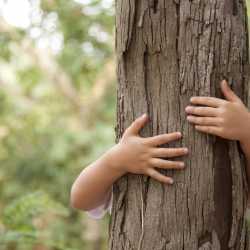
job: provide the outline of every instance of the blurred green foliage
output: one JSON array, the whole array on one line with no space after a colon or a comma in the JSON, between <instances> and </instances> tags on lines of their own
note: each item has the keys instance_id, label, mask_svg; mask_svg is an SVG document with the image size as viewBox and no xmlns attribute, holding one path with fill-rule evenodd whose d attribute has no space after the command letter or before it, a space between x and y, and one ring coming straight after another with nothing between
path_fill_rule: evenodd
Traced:
<instances>
[{"instance_id":1,"label":"blurred green foliage","mask_svg":"<svg viewBox=\"0 0 250 250\"><path fill-rule=\"evenodd\" d=\"M42 1L25 1L30 5L31 12L28 16L30 21L26 28L13 24L6 19L4 14L8 6L8 1L0 1L0 139L0 250L50 250L54 249L67 250L94 249L95 244L99 244L101 250L106 248L108 216L98 224L102 227L99 243L84 237L88 232L87 215L83 212L76 211L70 207L70 191L72 183L83 168L97 157L114 143L115 105L115 75L106 79L105 65L113 61L114 27L114 4L110 1L102 1L44 0ZM12 9L15 13L24 11ZM96 92L102 92L94 98Z\"/></svg>"}]
</instances>

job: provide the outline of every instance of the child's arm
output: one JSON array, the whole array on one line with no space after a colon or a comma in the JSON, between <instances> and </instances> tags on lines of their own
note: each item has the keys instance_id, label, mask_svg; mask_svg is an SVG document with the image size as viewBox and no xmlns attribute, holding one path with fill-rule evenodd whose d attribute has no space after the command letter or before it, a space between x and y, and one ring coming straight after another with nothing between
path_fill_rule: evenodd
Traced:
<instances>
[{"instance_id":1,"label":"child's arm","mask_svg":"<svg viewBox=\"0 0 250 250\"><path fill-rule=\"evenodd\" d=\"M165 176L154 168L173 169L184 169L184 162L167 160L161 158L169 158L186 155L188 151L187 148L162 148L158 146L181 138L181 133L177 132L176 133L164 134L147 138L140 137L139 132L148 120L147 115L143 115L135 120L131 125L124 133L119 143L117 144L95 161L84 169L75 181L71 190L71 205L75 208L85 210L90 210L97 207L106 202L110 199L112 184L120 177L128 172L138 174L145 174L161 182L168 184L172 184L173 182L172 178Z\"/></svg>"},{"instance_id":2,"label":"child's arm","mask_svg":"<svg viewBox=\"0 0 250 250\"><path fill-rule=\"evenodd\" d=\"M206 133L212 134L226 139L235 140L239 141L246 158L247 162L247 168L248 182L250 187L250 113L239 97L232 91L224 79L221 83L221 89L226 99L227 100L211 97L192 97L190 101L193 104L199 106L186 106L186 112L188 113L187 120L192 123L195 124L195 128L199 131Z\"/></svg>"}]
</instances>

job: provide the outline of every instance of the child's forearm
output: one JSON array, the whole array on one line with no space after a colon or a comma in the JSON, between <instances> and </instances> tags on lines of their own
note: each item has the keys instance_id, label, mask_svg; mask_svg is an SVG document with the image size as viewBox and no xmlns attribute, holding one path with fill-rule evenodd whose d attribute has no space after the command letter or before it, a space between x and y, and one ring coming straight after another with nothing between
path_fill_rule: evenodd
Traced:
<instances>
[{"instance_id":1,"label":"child's forearm","mask_svg":"<svg viewBox=\"0 0 250 250\"><path fill-rule=\"evenodd\" d=\"M111 187L114 182L123 175L126 173L115 166L119 162L116 160L112 152L113 150L112 148L97 160L85 168L78 177L74 183L71 190L71 203L72 207L79 209L85 210L89 210L96 207L101 204L107 201L111 194Z\"/></svg>"}]
</instances>

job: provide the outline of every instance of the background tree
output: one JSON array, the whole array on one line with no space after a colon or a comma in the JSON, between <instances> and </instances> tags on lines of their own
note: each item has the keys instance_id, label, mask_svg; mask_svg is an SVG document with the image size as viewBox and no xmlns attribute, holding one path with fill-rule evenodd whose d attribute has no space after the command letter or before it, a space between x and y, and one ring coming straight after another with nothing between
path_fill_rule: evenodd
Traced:
<instances>
[{"instance_id":1,"label":"background tree","mask_svg":"<svg viewBox=\"0 0 250 250\"><path fill-rule=\"evenodd\" d=\"M213 96L222 97L218 83L226 76L236 93L247 103L249 86L247 77L249 61L246 7L245 1L207 0L188 1L184 0L176 1L116 0L116 47L118 66L118 84L117 142L125 129L136 117L145 112L149 113L151 121L141 134L147 136L180 130L183 134L182 146L188 146L190 153L186 161L186 170L182 172L167 171L167 175L173 175L176 183L172 186L166 186L148 177L129 174L121 178L114 186L114 201L110 229L110 249L177 250L206 250L248 249L246 238L247 232L244 217L246 205L246 194L247 186L243 159L236 141L229 141L199 133L186 121L185 109L191 96ZM171 144L171 146L180 146L180 142Z\"/></svg>"}]
</instances>

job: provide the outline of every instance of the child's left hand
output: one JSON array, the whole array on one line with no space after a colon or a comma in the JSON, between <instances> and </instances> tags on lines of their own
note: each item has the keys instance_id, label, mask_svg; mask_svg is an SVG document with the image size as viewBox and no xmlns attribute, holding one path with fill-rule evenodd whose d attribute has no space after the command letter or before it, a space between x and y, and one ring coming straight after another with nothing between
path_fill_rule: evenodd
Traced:
<instances>
[{"instance_id":1,"label":"child's left hand","mask_svg":"<svg viewBox=\"0 0 250 250\"><path fill-rule=\"evenodd\" d=\"M199 131L206 133L215 135L227 139L234 140L238 140L243 143L250 140L250 113L239 97L233 92L226 81L224 79L221 83L221 89L226 99L227 100L211 97L193 97L190 99L191 103L198 106L187 106L185 109L188 115L187 120L195 125L195 128Z\"/></svg>"}]
</instances>

